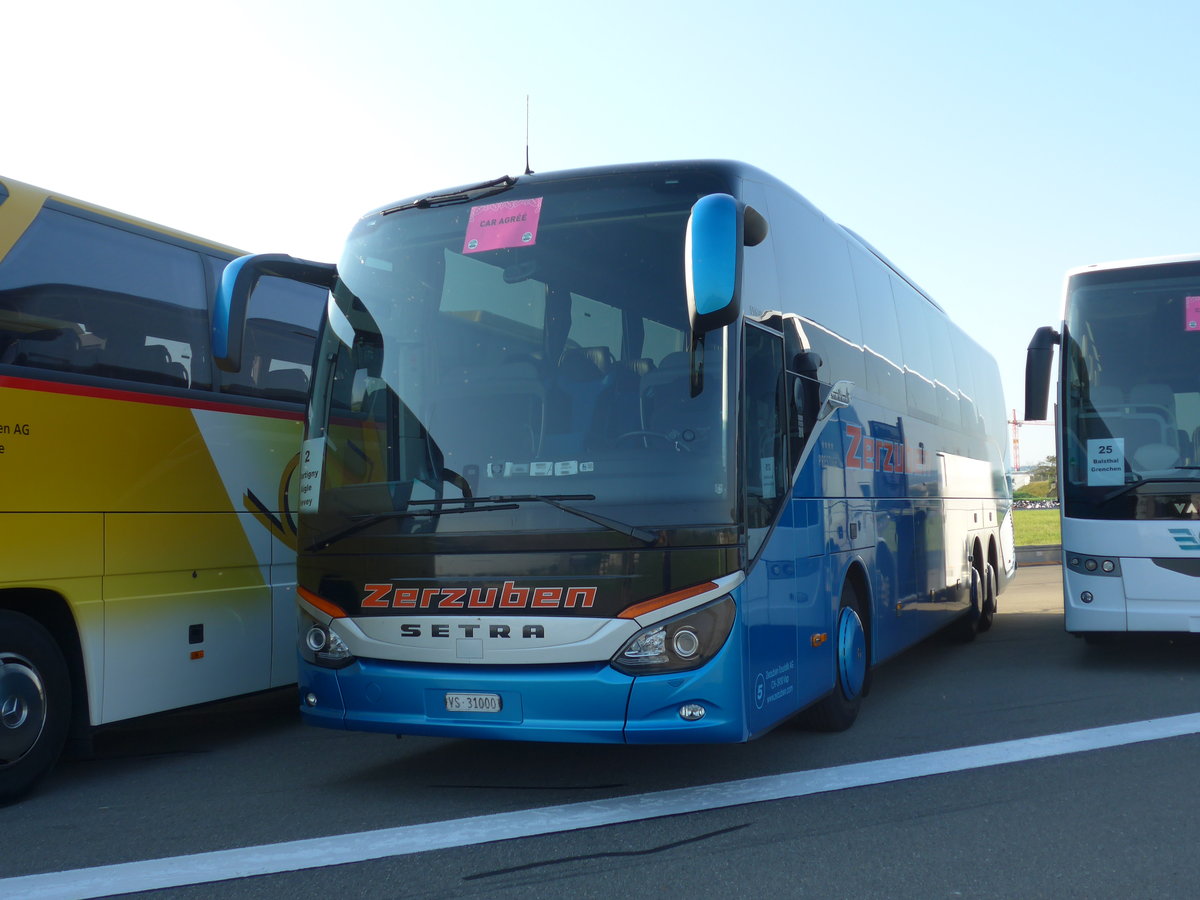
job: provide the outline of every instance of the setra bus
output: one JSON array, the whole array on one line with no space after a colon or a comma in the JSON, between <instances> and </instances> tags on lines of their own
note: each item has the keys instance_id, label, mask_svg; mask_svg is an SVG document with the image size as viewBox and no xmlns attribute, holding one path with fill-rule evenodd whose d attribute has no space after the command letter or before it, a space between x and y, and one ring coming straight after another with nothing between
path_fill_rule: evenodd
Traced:
<instances>
[{"instance_id":1,"label":"setra bus","mask_svg":"<svg viewBox=\"0 0 1200 900\"><path fill-rule=\"evenodd\" d=\"M295 682L294 617L295 473L317 324L326 298L322 292L278 278L257 293L246 324L246 364L238 375L216 370L209 342L210 301L222 270L238 251L11 180L0 179L0 553L0 803L22 795L54 764L69 734L83 740L92 726Z\"/></svg>"},{"instance_id":2,"label":"setra bus","mask_svg":"<svg viewBox=\"0 0 1200 900\"><path fill-rule=\"evenodd\" d=\"M1062 532L1065 630L1091 639L1118 632L1200 632L1200 380L1196 361L1200 358L1200 255L1122 261L1076 268L1067 273L1061 329L1039 328L1029 346L1026 374L1026 419L1046 419L1054 345L1059 343L1057 456Z\"/></svg>"},{"instance_id":3,"label":"setra bus","mask_svg":"<svg viewBox=\"0 0 1200 900\"><path fill-rule=\"evenodd\" d=\"M238 367L241 312L260 274L289 277L332 290L319 342L300 473L298 572L301 712L309 723L335 728L460 737L634 743L743 741L801 712L816 727L842 730L854 721L874 666L943 627L969 638L990 625L999 591L1014 570L1003 402L996 364L933 301L860 238L834 224L784 184L754 167L719 161L626 165L501 179L421 196L378 209L357 222L337 266L278 256L247 257L226 268L213 327L218 364Z\"/></svg>"}]
</instances>

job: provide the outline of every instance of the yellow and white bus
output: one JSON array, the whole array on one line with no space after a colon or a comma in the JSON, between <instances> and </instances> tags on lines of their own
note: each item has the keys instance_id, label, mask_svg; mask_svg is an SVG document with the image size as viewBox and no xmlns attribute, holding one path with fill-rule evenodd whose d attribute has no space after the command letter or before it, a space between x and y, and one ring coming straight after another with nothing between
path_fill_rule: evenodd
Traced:
<instances>
[{"instance_id":1,"label":"yellow and white bus","mask_svg":"<svg viewBox=\"0 0 1200 900\"><path fill-rule=\"evenodd\" d=\"M235 375L215 368L209 346L210 298L225 266L239 251L0 177L0 803L18 798L52 767L69 737L84 738L95 725L284 685L295 681L294 479L316 327L327 296L321 291L278 278L255 294L244 337L248 365Z\"/></svg>"}]
</instances>

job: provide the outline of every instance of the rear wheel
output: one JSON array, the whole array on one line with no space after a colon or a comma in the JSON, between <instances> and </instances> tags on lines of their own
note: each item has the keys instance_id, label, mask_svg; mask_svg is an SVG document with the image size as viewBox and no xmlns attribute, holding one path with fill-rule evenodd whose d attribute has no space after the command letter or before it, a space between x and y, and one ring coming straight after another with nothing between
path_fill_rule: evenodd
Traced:
<instances>
[{"instance_id":1,"label":"rear wheel","mask_svg":"<svg viewBox=\"0 0 1200 900\"><path fill-rule=\"evenodd\" d=\"M963 643L968 643L974 640L977 635L991 628L996 607L996 577L994 568L989 564L984 564L981 569L976 561L971 567L970 608L949 627L946 632L952 640Z\"/></svg>"},{"instance_id":2,"label":"rear wheel","mask_svg":"<svg viewBox=\"0 0 1200 900\"><path fill-rule=\"evenodd\" d=\"M70 722L71 694L68 669L56 642L39 623L22 614L0 610L0 804L11 802L30 790L53 766L62 751Z\"/></svg>"},{"instance_id":3,"label":"rear wheel","mask_svg":"<svg viewBox=\"0 0 1200 900\"><path fill-rule=\"evenodd\" d=\"M868 677L868 639L861 613L861 601L853 585L847 582L842 591L834 637L835 641L836 685L831 693L808 710L805 715L805 725L816 730L835 732L849 728L857 718Z\"/></svg>"},{"instance_id":4,"label":"rear wheel","mask_svg":"<svg viewBox=\"0 0 1200 900\"><path fill-rule=\"evenodd\" d=\"M997 579L995 569L990 563L985 566L982 586L980 612L976 625L976 630L981 633L987 631L992 625L997 606Z\"/></svg>"}]
</instances>

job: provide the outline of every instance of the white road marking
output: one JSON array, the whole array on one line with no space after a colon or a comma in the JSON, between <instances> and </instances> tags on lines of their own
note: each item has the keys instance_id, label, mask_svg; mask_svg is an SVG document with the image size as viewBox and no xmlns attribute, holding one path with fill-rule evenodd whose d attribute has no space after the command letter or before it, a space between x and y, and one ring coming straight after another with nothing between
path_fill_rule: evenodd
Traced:
<instances>
[{"instance_id":1,"label":"white road marking","mask_svg":"<svg viewBox=\"0 0 1200 900\"><path fill-rule=\"evenodd\" d=\"M77 900L303 870L588 828L776 800L1077 753L1200 733L1200 713L1197 713L976 746L652 793L265 845L0 879L0 895L28 900Z\"/></svg>"}]
</instances>

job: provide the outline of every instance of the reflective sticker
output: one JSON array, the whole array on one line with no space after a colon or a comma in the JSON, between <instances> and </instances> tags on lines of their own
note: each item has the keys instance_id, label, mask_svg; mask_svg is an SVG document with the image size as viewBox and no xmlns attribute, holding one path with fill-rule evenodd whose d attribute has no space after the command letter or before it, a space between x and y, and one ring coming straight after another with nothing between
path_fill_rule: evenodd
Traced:
<instances>
[{"instance_id":1,"label":"reflective sticker","mask_svg":"<svg viewBox=\"0 0 1200 900\"><path fill-rule=\"evenodd\" d=\"M1186 307L1185 310L1185 331L1200 331L1200 296L1189 296L1185 298Z\"/></svg>"},{"instance_id":2,"label":"reflective sticker","mask_svg":"<svg viewBox=\"0 0 1200 900\"><path fill-rule=\"evenodd\" d=\"M299 510L305 513L317 512L318 507L325 450L325 439L321 437L304 441L301 450L301 468Z\"/></svg>"},{"instance_id":3,"label":"reflective sticker","mask_svg":"<svg viewBox=\"0 0 1200 900\"><path fill-rule=\"evenodd\" d=\"M1124 438L1104 438L1102 439L1090 439L1087 443L1087 485L1092 486L1122 485L1124 481L1125 459Z\"/></svg>"},{"instance_id":4,"label":"reflective sticker","mask_svg":"<svg viewBox=\"0 0 1200 900\"><path fill-rule=\"evenodd\" d=\"M762 457L760 460L760 476L762 491L762 497L765 499L775 498L776 494L775 471L775 461L774 457Z\"/></svg>"},{"instance_id":5,"label":"reflective sticker","mask_svg":"<svg viewBox=\"0 0 1200 900\"><path fill-rule=\"evenodd\" d=\"M536 461L527 463L499 462L488 463L485 470L486 477L493 479L521 476L571 476L583 473L592 473L595 469L595 463L591 461L563 460L565 461Z\"/></svg>"},{"instance_id":6,"label":"reflective sticker","mask_svg":"<svg viewBox=\"0 0 1200 900\"><path fill-rule=\"evenodd\" d=\"M490 250L533 245L536 240L542 202L540 198L508 201L471 208L463 249L463 254L483 252Z\"/></svg>"}]
</instances>

